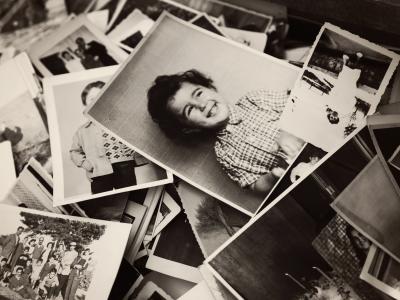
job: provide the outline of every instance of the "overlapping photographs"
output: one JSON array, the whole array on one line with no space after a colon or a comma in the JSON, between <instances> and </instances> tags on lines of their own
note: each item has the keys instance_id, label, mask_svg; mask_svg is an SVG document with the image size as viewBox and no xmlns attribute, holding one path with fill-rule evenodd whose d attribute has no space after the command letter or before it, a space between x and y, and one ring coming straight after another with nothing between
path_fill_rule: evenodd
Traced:
<instances>
[{"instance_id":1,"label":"overlapping photographs","mask_svg":"<svg viewBox=\"0 0 400 300\"><path fill-rule=\"evenodd\" d=\"M83 114L84 109L96 96L116 70L116 66L56 76L44 79L44 90L50 126L51 144L53 151L54 196L54 205L62 205L107 195L164 184L172 181L172 175L136 153L112 135L102 130L96 125L85 118Z\"/></svg>"},{"instance_id":2,"label":"overlapping photographs","mask_svg":"<svg viewBox=\"0 0 400 300\"><path fill-rule=\"evenodd\" d=\"M400 263L394 260L387 254L381 250L377 247L373 245L370 249L360 277L367 282L384 293L395 299L400 299Z\"/></svg>"},{"instance_id":3,"label":"overlapping photographs","mask_svg":"<svg viewBox=\"0 0 400 300\"><path fill-rule=\"evenodd\" d=\"M72 217L5 205L1 205L0 213L2 222L1 233L3 246L1 253L2 267L6 268L1 280L0 293L2 299L35 299L45 295L59 299L73 299L77 297L89 299L107 299L109 293L118 270L130 229L130 225L84 218ZM24 253L25 248L31 246L35 251ZM36 276L38 268L43 269L42 276ZM35 279L32 283L26 278L31 274ZM43 252L42 257L37 255Z\"/></svg>"},{"instance_id":4,"label":"overlapping photographs","mask_svg":"<svg viewBox=\"0 0 400 300\"><path fill-rule=\"evenodd\" d=\"M311 175L296 182L270 205L239 230L235 235L206 259L214 275L238 298L256 297L261 298L272 297L276 299L307 299L317 290L323 295L327 295L329 289L340 299L344 291L357 294L361 299L386 299L357 279L360 273L371 243L370 239L361 234L358 227L354 227L332 209L331 205L347 188L364 168L373 161L376 153L367 128L364 128L330 157L324 160ZM367 224L370 228L374 224Z\"/></svg>"},{"instance_id":5,"label":"overlapping photographs","mask_svg":"<svg viewBox=\"0 0 400 300\"><path fill-rule=\"evenodd\" d=\"M328 152L337 145L342 143L344 138L356 129L366 124L366 116L373 114L388 83L399 62L399 56L392 52L332 25L327 23L323 26L306 63L300 78L292 91L289 103L282 115L281 124L283 129Z\"/></svg>"},{"instance_id":6,"label":"overlapping photographs","mask_svg":"<svg viewBox=\"0 0 400 300\"><path fill-rule=\"evenodd\" d=\"M399 62L399 55L330 24L326 23L322 28L304 65L303 70L292 91L288 102L281 117L279 125L281 129L298 137L311 145L303 149L307 151L319 152L319 159L324 156L324 152L331 154L349 138L366 125L366 116L374 113L388 84L391 77ZM291 185L291 174L286 173L266 198L271 200ZM306 163L312 168L313 160L300 161ZM276 188L277 192L272 191Z\"/></svg>"},{"instance_id":7,"label":"overlapping photographs","mask_svg":"<svg viewBox=\"0 0 400 300\"><path fill-rule=\"evenodd\" d=\"M287 63L265 55L245 46L199 29L168 14L164 14L141 43L124 68L120 70L92 107L86 110L89 118L99 124L107 131L113 132L128 145L159 165L169 170L196 187L248 214L256 212L267 192L290 160L290 156L303 146L303 142L288 134L280 134L276 124L288 98L288 92L298 74L298 69ZM174 105L160 102L178 96L178 89L182 101L171 101ZM200 106L184 102L192 98L201 102ZM220 53L225 53L225 60L220 59ZM194 120L188 116L193 109ZM171 53L167 59L165 52ZM203 56L205 50L209 55Z\"/></svg>"},{"instance_id":8,"label":"overlapping photographs","mask_svg":"<svg viewBox=\"0 0 400 300\"><path fill-rule=\"evenodd\" d=\"M35 157L41 163L51 169L50 156L50 147L46 116L44 110L43 100L40 96L40 90L35 79L34 70L26 53L21 53L14 58L6 62L0 66L0 79L2 83L0 90L1 94L0 105L0 141L9 141L11 144L17 176L31 157ZM14 89L10 89L9 86L14 86Z\"/></svg>"},{"instance_id":9,"label":"overlapping photographs","mask_svg":"<svg viewBox=\"0 0 400 300\"><path fill-rule=\"evenodd\" d=\"M368 118L368 126L381 162L387 172L387 174L392 181L395 188L400 196L400 142L393 137L400 135L400 115L378 115L376 116L372 116Z\"/></svg>"},{"instance_id":10,"label":"overlapping photographs","mask_svg":"<svg viewBox=\"0 0 400 300\"><path fill-rule=\"evenodd\" d=\"M227 2L215 0L207 1L209 0L202 0L198 1L194 0L178 0L176 1L197 10L201 11L219 20L221 26L239 29L266 33L272 23L273 17L237 6Z\"/></svg>"},{"instance_id":11,"label":"overlapping photographs","mask_svg":"<svg viewBox=\"0 0 400 300\"><path fill-rule=\"evenodd\" d=\"M115 65L122 63L128 54L121 49L111 41L84 16L80 16L71 20L58 29L54 31L44 39L33 44L28 51L30 57L33 63L44 77L75 72L83 70Z\"/></svg>"}]
</instances>

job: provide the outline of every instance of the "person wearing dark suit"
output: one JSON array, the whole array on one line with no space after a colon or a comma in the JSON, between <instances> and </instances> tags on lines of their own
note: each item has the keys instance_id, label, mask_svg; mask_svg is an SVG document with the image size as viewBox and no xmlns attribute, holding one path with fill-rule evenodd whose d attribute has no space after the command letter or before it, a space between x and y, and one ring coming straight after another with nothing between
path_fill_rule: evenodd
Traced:
<instances>
[{"instance_id":1,"label":"person wearing dark suit","mask_svg":"<svg viewBox=\"0 0 400 300\"><path fill-rule=\"evenodd\" d=\"M78 45L78 49L82 50L84 56L87 56L92 57L100 62L104 66L109 66L118 64L118 62L108 54L107 49L105 46L98 42L94 40L88 43L81 37L76 38L76 44Z\"/></svg>"},{"instance_id":2,"label":"person wearing dark suit","mask_svg":"<svg viewBox=\"0 0 400 300\"><path fill-rule=\"evenodd\" d=\"M13 255L20 240L20 236L24 229L23 227L18 227L16 232L17 233L8 235L4 240L2 245L1 258L7 258L7 262L11 261Z\"/></svg>"}]
</instances>

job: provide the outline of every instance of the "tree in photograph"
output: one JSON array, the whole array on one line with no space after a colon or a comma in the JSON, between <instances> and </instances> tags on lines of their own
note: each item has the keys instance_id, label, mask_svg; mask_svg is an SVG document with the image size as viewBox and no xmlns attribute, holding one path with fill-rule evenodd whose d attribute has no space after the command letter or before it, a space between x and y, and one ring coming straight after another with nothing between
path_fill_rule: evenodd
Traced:
<instances>
[{"instance_id":1,"label":"tree in photograph","mask_svg":"<svg viewBox=\"0 0 400 300\"><path fill-rule=\"evenodd\" d=\"M196 230L199 232L208 232L213 230L217 228L224 228L231 237L235 232L235 231L227 222L225 218L221 208L218 203L218 201L211 197L205 197L201 202L196 212L196 218L198 219L198 223L196 225Z\"/></svg>"},{"instance_id":2,"label":"tree in photograph","mask_svg":"<svg viewBox=\"0 0 400 300\"><path fill-rule=\"evenodd\" d=\"M27 226L34 234L43 234L51 236L54 240L58 241L62 240L66 243L75 242L82 246L86 246L90 244L95 240L99 240L102 235L104 234L106 226L93 223L74 220L67 219L48 216L29 213L27 212L19 212L22 218L21 222Z\"/></svg>"}]
</instances>

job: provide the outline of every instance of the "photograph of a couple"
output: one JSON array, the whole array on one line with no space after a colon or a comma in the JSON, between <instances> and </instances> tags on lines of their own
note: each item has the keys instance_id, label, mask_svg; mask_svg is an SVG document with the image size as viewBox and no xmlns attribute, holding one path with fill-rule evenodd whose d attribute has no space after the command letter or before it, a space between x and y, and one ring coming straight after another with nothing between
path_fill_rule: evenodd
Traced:
<instances>
[{"instance_id":1,"label":"photograph of a couple","mask_svg":"<svg viewBox=\"0 0 400 300\"><path fill-rule=\"evenodd\" d=\"M98 263L104 259L105 250L108 246L104 244L104 238L108 235L107 231L121 239L121 241L114 241L123 248L129 231L129 226L115 223L115 228L109 228L108 222L96 221L91 221L87 219L44 213L37 213L37 211L2 205L1 210L1 219L6 221L0 232L0 299L18 300L27 299L34 300L38 299L45 300L81 300L89 298L89 291L94 282L99 279L96 272L104 272L104 264L108 265L110 272L111 282L102 287L96 289L111 288L112 278L116 274L119 264L111 254L101 267ZM117 229L121 233L116 233Z\"/></svg>"},{"instance_id":2,"label":"photograph of a couple","mask_svg":"<svg viewBox=\"0 0 400 300\"><path fill-rule=\"evenodd\" d=\"M158 21L156 28L95 104L88 112L89 116L111 130L126 141L140 153L215 197L249 214L254 213L266 195L303 145L303 141L279 129L278 121L288 100L289 92L298 74L298 69L290 65L213 34L206 32L165 13ZM220 53L226 53L222 61ZM208 55L204 56L202 51L207 51ZM165 56L166 51L172 55Z\"/></svg>"},{"instance_id":3,"label":"photograph of a couple","mask_svg":"<svg viewBox=\"0 0 400 300\"><path fill-rule=\"evenodd\" d=\"M374 112L398 62L396 54L328 24L323 27L304 70L291 95L291 100L284 113L281 122L282 128L327 152L331 151L355 130L363 127L366 123L366 116ZM303 126L296 126L299 122L303 122Z\"/></svg>"},{"instance_id":4,"label":"photograph of a couple","mask_svg":"<svg viewBox=\"0 0 400 300\"><path fill-rule=\"evenodd\" d=\"M107 66L117 65L118 62L109 51L105 45L97 40L95 36L88 31L84 26L56 45L41 56L40 60L53 75L63 74L68 73Z\"/></svg>"}]
</instances>

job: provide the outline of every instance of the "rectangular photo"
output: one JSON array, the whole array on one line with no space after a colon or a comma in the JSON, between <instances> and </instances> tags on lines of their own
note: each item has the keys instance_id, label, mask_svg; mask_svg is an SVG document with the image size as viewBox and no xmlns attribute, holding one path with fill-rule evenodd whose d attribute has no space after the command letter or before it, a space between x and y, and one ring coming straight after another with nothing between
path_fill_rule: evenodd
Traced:
<instances>
[{"instance_id":1,"label":"rectangular photo","mask_svg":"<svg viewBox=\"0 0 400 300\"><path fill-rule=\"evenodd\" d=\"M41 297L49 297L55 299L107 299L111 289L120 264L130 229L130 225L84 218L72 217L5 205L0 205L0 212L2 223L0 231L2 246L0 255L2 268L5 268L1 279L0 294L2 299L37 299Z\"/></svg>"},{"instance_id":2,"label":"rectangular photo","mask_svg":"<svg viewBox=\"0 0 400 300\"><path fill-rule=\"evenodd\" d=\"M13 156L12 151L11 144L9 141L0 142L0 157L2 158L0 164L0 181L2 184L0 188L0 201L2 200L14 183L16 179L16 175Z\"/></svg>"},{"instance_id":3,"label":"rectangular photo","mask_svg":"<svg viewBox=\"0 0 400 300\"><path fill-rule=\"evenodd\" d=\"M53 207L53 181L51 177L38 161L32 158L19 175L17 179L13 181L11 188L4 197L0 199L0 203L15 206L23 207L73 216L91 218L109 221L115 221L120 222L122 218L125 207L129 198L129 193L126 192L97 198L68 205Z\"/></svg>"},{"instance_id":4,"label":"rectangular photo","mask_svg":"<svg viewBox=\"0 0 400 300\"><path fill-rule=\"evenodd\" d=\"M258 298L263 299L269 297L283 300L312 298L317 289L324 295L329 295L330 291L339 299L346 299L346 290L357 295L353 299L385 299L376 293L358 278L372 241L359 230L335 212L331 205L367 165L376 154L366 127L327 160L323 161L309 176L301 178L240 229L213 253L205 259L216 278L226 286L238 299Z\"/></svg>"},{"instance_id":5,"label":"rectangular photo","mask_svg":"<svg viewBox=\"0 0 400 300\"><path fill-rule=\"evenodd\" d=\"M149 161L127 146L112 134L103 130L96 124L87 120L83 114L84 109L95 99L98 93L115 72L117 67L113 66L105 68L55 76L45 79L43 84L50 128L54 183L54 205L62 205L102 196L164 184L172 181L172 175Z\"/></svg>"},{"instance_id":6,"label":"rectangular photo","mask_svg":"<svg viewBox=\"0 0 400 300\"><path fill-rule=\"evenodd\" d=\"M337 145L342 143L345 137L355 130L366 124L366 116L374 113L388 84L391 77L399 62L399 58L397 54L328 23L326 23L321 29L307 60L304 65L303 70L291 93L290 100L283 113L280 122L280 126L287 131L323 150L329 152Z\"/></svg>"},{"instance_id":7,"label":"rectangular photo","mask_svg":"<svg viewBox=\"0 0 400 300\"><path fill-rule=\"evenodd\" d=\"M173 218L165 228L159 233L154 242L149 248L151 249L146 264L146 268L174 277L194 283L199 283L202 279L198 267L204 262L204 257L193 232L186 214L182 209L177 216ZM182 205L180 196L174 185L169 185L166 189L165 194L167 194L180 206Z\"/></svg>"},{"instance_id":8,"label":"rectangular photo","mask_svg":"<svg viewBox=\"0 0 400 300\"><path fill-rule=\"evenodd\" d=\"M94 104L85 110L89 118L99 124L108 132L112 132L128 145L144 156L186 181L216 198L250 215L257 210L267 193L303 145L303 141L280 130L278 124L280 116L288 100L289 91L298 75L298 68L250 48L214 34L165 13L138 46L135 52L109 83Z\"/></svg>"},{"instance_id":9,"label":"rectangular photo","mask_svg":"<svg viewBox=\"0 0 400 300\"><path fill-rule=\"evenodd\" d=\"M177 0L177 1L194 9L204 12L220 21L220 25L226 27L230 27L243 30L247 30L266 33L272 23L273 17L232 4L227 1L209 0Z\"/></svg>"},{"instance_id":10,"label":"rectangular photo","mask_svg":"<svg viewBox=\"0 0 400 300\"><path fill-rule=\"evenodd\" d=\"M33 63L44 77L75 72L84 70L121 64L128 55L111 41L84 16L80 16L71 20L58 29L54 31L43 39L33 44L28 51L28 53Z\"/></svg>"},{"instance_id":11,"label":"rectangular photo","mask_svg":"<svg viewBox=\"0 0 400 300\"><path fill-rule=\"evenodd\" d=\"M35 72L26 53L22 53L0 65L0 80L2 84L0 87L1 96L0 101L0 142L7 141L11 143L16 172L17 176L22 170L31 157L35 157L41 164L45 165L51 169L50 157L51 155L49 137L43 103L39 93L40 90L35 79Z\"/></svg>"},{"instance_id":12,"label":"rectangular photo","mask_svg":"<svg viewBox=\"0 0 400 300\"><path fill-rule=\"evenodd\" d=\"M184 210L204 256L206 257L211 254L232 236L251 219L250 217L242 212L218 200L183 181L178 182L177 190L180 196Z\"/></svg>"},{"instance_id":13,"label":"rectangular photo","mask_svg":"<svg viewBox=\"0 0 400 300\"><path fill-rule=\"evenodd\" d=\"M378 156L376 156L342 192L335 200L331 206L350 224L365 235L379 247L387 252L395 259L400 260L400 241L392 237L400 226L400 221L398 217L400 210L399 195L386 171L384 166Z\"/></svg>"},{"instance_id":14,"label":"rectangular photo","mask_svg":"<svg viewBox=\"0 0 400 300\"><path fill-rule=\"evenodd\" d=\"M396 190L400 194L400 157L399 153L400 149L400 142L393 137L400 135L400 115L395 115L378 115L369 117L367 121L370 132L379 157L384 167Z\"/></svg>"},{"instance_id":15,"label":"rectangular photo","mask_svg":"<svg viewBox=\"0 0 400 300\"><path fill-rule=\"evenodd\" d=\"M152 237L155 237L178 215L181 210L181 208L169 194L169 193L165 192L160 202L158 211L157 211L154 229L152 233Z\"/></svg>"},{"instance_id":16,"label":"rectangular photo","mask_svg":"<svg viewBox=\"0 0 400 300\"><path fill-rule=\"evenodd\" d=\"M395 299L400 299L400 263L394 260L387 254L383 251L377 247L373 245L370 249L360 277L371 285L378 289L384 293Z\"/></svg>"}]
</instances>

